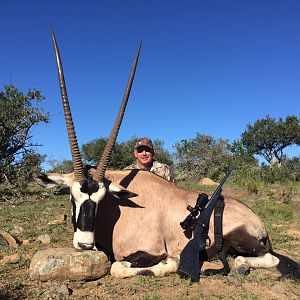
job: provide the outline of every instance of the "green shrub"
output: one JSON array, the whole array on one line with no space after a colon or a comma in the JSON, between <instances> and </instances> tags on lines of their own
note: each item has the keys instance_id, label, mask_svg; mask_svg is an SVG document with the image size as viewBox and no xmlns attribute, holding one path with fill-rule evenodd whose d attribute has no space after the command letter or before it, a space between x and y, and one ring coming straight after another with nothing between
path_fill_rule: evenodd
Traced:
<instances>
[{"instance_id":1,"label":"green shrub","mask_svg":"<svg viewBox=\"0 0 300 300\"><path fill-rule=\"evenodd\" d=\"M255 181L249 181L246 185L248 193L257 195L259 191L259 184Z\"/></svg>"}]
</instances>

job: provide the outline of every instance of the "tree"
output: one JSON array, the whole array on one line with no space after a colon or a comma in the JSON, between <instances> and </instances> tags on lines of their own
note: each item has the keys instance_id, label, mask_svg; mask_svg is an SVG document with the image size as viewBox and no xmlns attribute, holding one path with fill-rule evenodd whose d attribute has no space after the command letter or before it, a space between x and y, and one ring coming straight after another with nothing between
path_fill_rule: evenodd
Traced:
<instances>
[{"instance_id":1,"label":"tree","mask_svg":"<svg viewBox=\"0 0 300 300\"><path fill-rule=\"evenodd\" d=\"M271 165L276 162L281 164L283 157L283 150L287 147L293 145L300 145L300 120L295 116L288 116L284 122L282 118L279 118L278 122L267 114L266 118L260 119L255 122L253 126L249 124L247 125L247 129L242 133L241 140L242 145L247 149L249 153L259 155L265 158L267 162Z\"/></svg>"},{"instance_id":2,"label":"tree","mask_svg":"<svg viewBox=\"0 0 300 300\"><path fill-rule=\"evenodd\" d=\"M116 142L109 162L108 167L114 169L121 169L130 164L134 161L134 156L133 158L130 149L130 141L127 143L120 143ZM83 157L88 163L96 166L99 162L104 149L107 142L107 138L101 138L93 140L85 144L83 144L82 149ZM131 146L134 147L134 145Z\"/></svg>"},{"instance_id":3,"label":"tree","mask_svg":"<svg viewBox=\"0 0 300 300\"><path fill-rule=\"evenodd\" d=\"M230 158L230 153L228 150L228 144L227 140L220 139L216 140L211 136L197 133L195 138L188 140L183 140L175 144L175 155L176 163L179 174L180 177L197 180L203 177L209 177L213 179L219 179L220 177L228 167Z\"/></svg>"},{"instance_id":4,"label":"tree","mask_svg":"<svg viewBox=\"0 0 300 300\"><path fill-rule=\"evenodd\" d=\"M31 132L32 127L42 122L48 122L49 114L40 107L40 103L45 99L39 90L29 90L26 95L18 90L15 86L10 85L8 86L4 86L4 91L0 91L0 183L4 180L13 175L12 170L23 162L28 161L24 158L34 155L33 147L39 146L31 141L32 137ZM41 156L40 159L34 160L41 162L42 158ZM6 174L8 169L11 171Z\"/></svg>"},{"instance_id":5,"label":"tree","mask_svg":"<svg viewBox=\"0 0 300 300\"><path fill-rule=\"evenodd\" d=\"M49 172L62 173L71 173L73 170L73 164L72 160L67 160L65 159L61 161L57 160L53 159L55 160L49 160L49 164L51 165L51 170L50 168Z\"/></svg>"},{"instance_id":6,"label":"tree","mask_svg":"<svg viewBox=\"0 0 300 300\"><path fill-rule=\"evenodd\" d=\"M116 142L108 167L114 169L122 169L127 166L135 162L135 158L133 154L134 147L137 141L137 137L133 137L129 140L120 143ZM101 137L101 138L93 140L87 143L82 146L82 151L83 157L89 164L96 165L98 164L102 154L107 141L106 138ZM153 142L156 152L155 157L158 161L172 165L172 157L170 153L163 148L164 142L160 140L154 140Z\"/></svg>"},{"instance_id":7,"label":"tree","mask_svg":"<svg viewBox=\"0 0 300 300\"><path fill-rule=\"evenodd\" d=\"M248 186L253 180L257 180L260 176L260 170L258 161L242 144L240 140L236 140L231 144L229 145L229 149L232 155L231 158L231 163L234 167L234 171L231 176L231 180L236 183Z\"/></svg>"},{"instance_id":8,"label":"tree","mask_svg":"<svg viewBox=\"0 0 300 300\"><path fill-rule=\"evenodd\" d=\"M155 159L160 162L168 165L171 166L173 165L173 159L172 155L169 151L164 148L164 141L157 139L155 140L153 140L153 144L155 151ZM135 142L136 144L137 140L135 140Z\"/></svg>"}]
</instances>

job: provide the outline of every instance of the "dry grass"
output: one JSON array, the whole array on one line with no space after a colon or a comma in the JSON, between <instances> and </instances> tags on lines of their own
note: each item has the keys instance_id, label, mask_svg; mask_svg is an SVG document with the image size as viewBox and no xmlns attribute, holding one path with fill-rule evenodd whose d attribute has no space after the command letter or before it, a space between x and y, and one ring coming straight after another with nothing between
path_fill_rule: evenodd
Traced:
<instances>
[{"instance_id":1,"label":"dry grass","mask_svg":"<svg viewBox=\"0 0 300 300\"><path fill-rule=\"evenodd\" d=\"M299 214L300 208L299 193L295 192L289 201L283 201L282 195L275 191L264 191L254 196L249 194L245 191L232 188L225 189L224 193L240 199L254 209L264 220L272 239L274 248L281 260L280 265L276 268L251 270L250 275L241 278L233 272L228 276L201 277L199 284L193 284L186 280L181 279L175 274L163 278L143 277L139 276L134 278L120 280L115 279L108 275L101 279L89 282L65 282L72 292L68 299L141 299L145 300L166 299L300 299L299 285L300 273L299 263L300 259L300 227ZM17 249L0 246L0 259L4 256L18 252L21 258L18 263L0 266L0 299L44 299L45 295L54 282L47 282L43 283L29 280L29 268L30 260L36 251L49 247L70 247L72 239L72 229L70 215L71 210L68 196L57 191L55 195L44 192L26 198L20 205L17 200L12 203L1 203L0 208L0 220L1 228L10 232L14 229L20 227L24 229L19 239L32 239L45 232L51 236L52 242L49 246L33 243L27 246L21 246ZM67 223L58 225L47 225L50 221L61 218L63 214L67 216Z\"/></svg>"}]
</instances>

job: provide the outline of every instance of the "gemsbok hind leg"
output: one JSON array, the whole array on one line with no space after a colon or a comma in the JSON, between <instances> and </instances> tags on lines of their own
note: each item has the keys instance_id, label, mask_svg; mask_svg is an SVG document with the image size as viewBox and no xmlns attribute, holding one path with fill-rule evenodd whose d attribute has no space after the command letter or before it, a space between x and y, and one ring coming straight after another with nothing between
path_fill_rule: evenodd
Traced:
<instances>
[{"instance_id":1,"label":"gemsbok hind leg","mask_svg":"<svg viewBox=\"0 0 300 300\"><path fill-rule=\"evenodd\" d=\"M171 273L176 273L179 263L179 255L177 256L168 257L166 260L161 261L157 264L153 266L149 267L137 268L132 268L130 262L124 261L117 261L113 263L110 272L113 277L118 278L125 278L132 277L138 275L143 275L159 277L165 276Z\"/></svg>"},{"instance_id":2,"label":"gemsbok hind leg","mask_svg":"<svg viewBox=\"0 0 300 300\"><path fill-rule=\"evenodd\" d=\"M234 266L236 271L239 275L243 275L247 273L249 270L249 268L267 268L276 267L279 263L279 259L275 256L270 253L267 253L263 255L258 257L247 257L239 256L235 258L235 261Z\"/></svg>"}]
</instances>

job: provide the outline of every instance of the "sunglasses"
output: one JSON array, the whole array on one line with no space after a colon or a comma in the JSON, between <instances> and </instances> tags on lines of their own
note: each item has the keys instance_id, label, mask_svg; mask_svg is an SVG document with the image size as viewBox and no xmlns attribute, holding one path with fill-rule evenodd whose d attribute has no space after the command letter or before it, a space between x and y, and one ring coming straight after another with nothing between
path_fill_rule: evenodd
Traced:
<instances>
[{"instance_id":1,"label":"sunglasses","mask_svg":"<svg viewBox=\"0 0 300 300\"><path fill-rule=\"evenodd\" d=\"M148 152L152 152L152 149L148 147L139 147L136 149L138 153L142 153L144 151Z\"/></svg>"}]
</instances>

